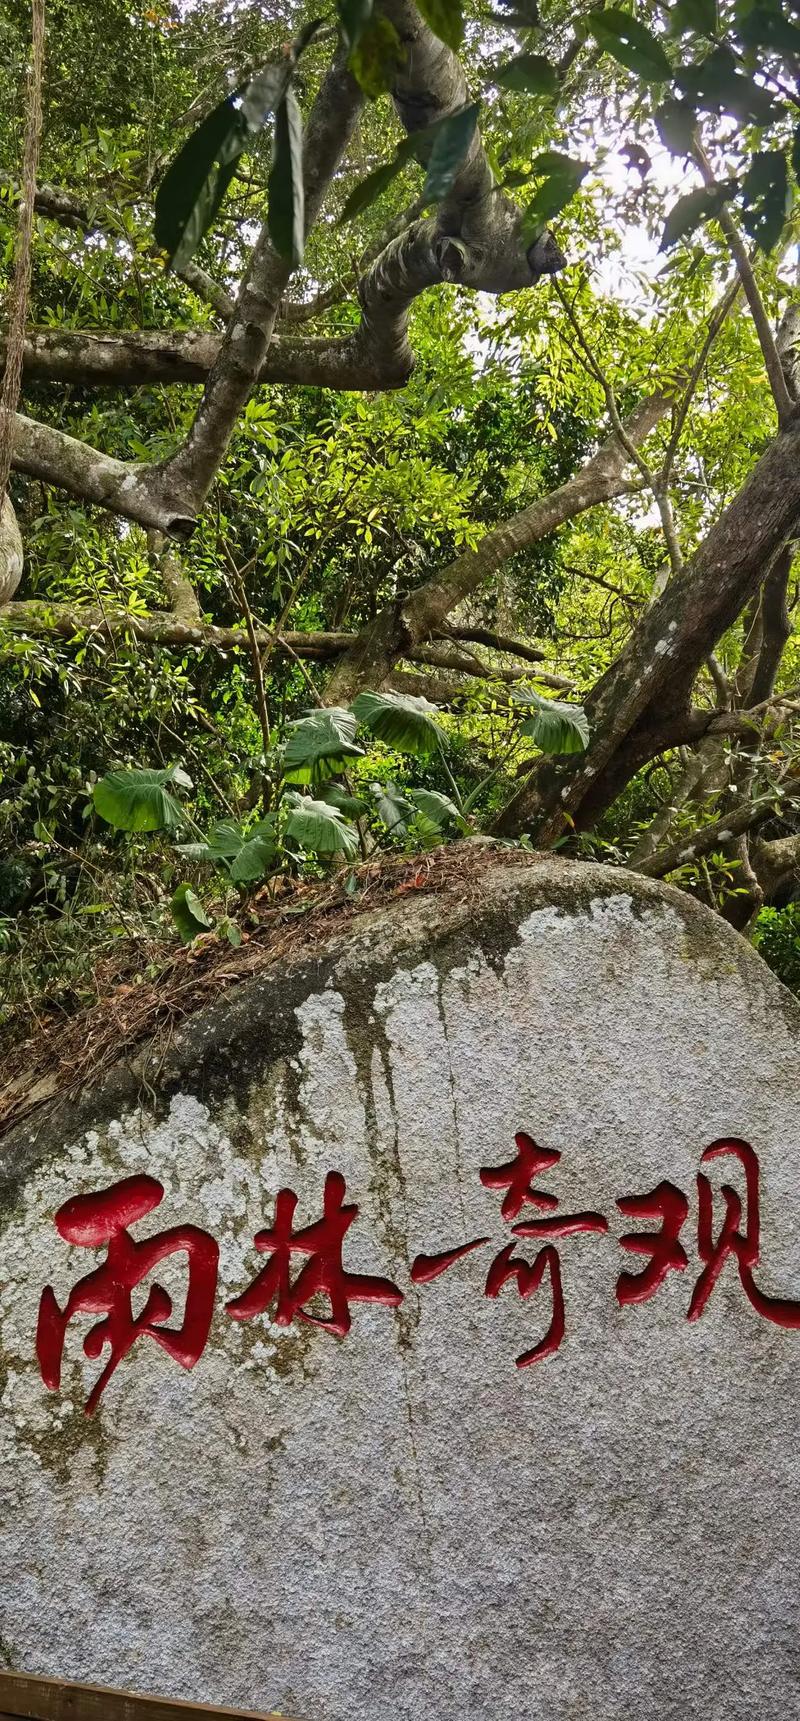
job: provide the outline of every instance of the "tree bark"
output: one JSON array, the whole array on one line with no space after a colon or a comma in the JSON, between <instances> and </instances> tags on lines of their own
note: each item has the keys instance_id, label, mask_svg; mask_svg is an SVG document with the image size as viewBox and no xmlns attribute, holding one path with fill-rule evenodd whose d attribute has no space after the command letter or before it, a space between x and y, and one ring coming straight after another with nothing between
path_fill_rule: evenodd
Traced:
<instances>
[{"instance_id":1,"label":"tree bark","mask_svg":"<svg viewBox=\"0 0 800 1721\"><path fill-rule=\"evenodd\" d=\"M658 602L642 616L627 645L586 701L592 734L588 750L576 759L546 760L537 765L497 821L497 832L510 836L529 829L541 845L549 847L563 831L568 819L582 828L600 815L645 761L663 750L663 729L686 709L693 682L703 662L767 576L777 556L800 523L800 422L797 417L768 447L741 490L706 537L692 561L668 585Z\"/></svg>"}]
</instances>

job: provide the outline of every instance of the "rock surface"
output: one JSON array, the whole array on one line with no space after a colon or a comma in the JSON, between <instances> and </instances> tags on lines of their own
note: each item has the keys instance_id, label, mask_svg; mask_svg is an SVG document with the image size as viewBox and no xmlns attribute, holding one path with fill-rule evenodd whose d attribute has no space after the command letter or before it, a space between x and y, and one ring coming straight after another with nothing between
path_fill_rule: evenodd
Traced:
<instances>
[{"instance_id":1,"label":"rock surface","mask_svg":"<svg viewBox=\"0 0 800 1721\"><path fill-rule=\"evenodd\" d=\"M748 1293L800 1299L800 1094L796 1075L800 1009L735 933L670 889L602 868L549 861L487 870L479 896L420 897L364 917L314 956L247 983L186 1024L167 1057L158 1090L138 1104L126 1074L71 1112L43 1109L0 1148L5 1193L0 1211L0 1656L11 1668L326 1721L684 1721L786 1721L798 1712L798 1332L790 1303L757 1309ZM137 1175L163 1183L162 1204L130 1228L136 1240L192 1223L220 1243L219 1287L209 1342L190 1372L143 1333L113 1373L91 1418L82 1408L102 1366L80 1347L96 1316L78 1313L67 1328L61 1391L45 1390L34 1351L39 1295L51 1283L59 1301L103 1256L60 1238L52 1217L65 1200ZM301 1321L233 1320L224 1309L274 1257L254 1250L253 1233L272 1225L278 1189L296 1191L298 1227L320 1219L326 1174L340 1171L359 1210L343 1241L345 1269L392 1280L404 1302L354 1302L346 1338ZM744 1138L758 1156L761 1216L760 1264L730 1252L698 1320L685 1318L700 1275L697 1178L703 1149L718 1138ZM620 1247L623 1233L657 1231L660 1221L619 1210L618 1198L647 1195L666 1181L689 1202L679 1241L689 1259L643 1300L617 1301L619 1273L642 1273L652 1257ZM545 1245L560 1255L566 1332L556 1352L519 1369L514 1361L545 1338L553 1313L552 1254L534 1291L522 1276L485 1297L487 1270L509 1244L529 1265ZM514 1159L518 1131L560 1154L532 1183L559 1207L513 1206L512 1191L479 1175ZM723 1181L745 1202L744 1163L726 1154L702 1167L714 1191L713 1241L724 1225ZM515 1240L510 1225L591 1212L610 1228ZM410 1263L484 1236L489 1240L433 1278L411 1282ZM187 1281L180 1256L155 1269L182 1319ZM312 1256L292 1256L293 1279Z\"/></svg>"}]
</instances>

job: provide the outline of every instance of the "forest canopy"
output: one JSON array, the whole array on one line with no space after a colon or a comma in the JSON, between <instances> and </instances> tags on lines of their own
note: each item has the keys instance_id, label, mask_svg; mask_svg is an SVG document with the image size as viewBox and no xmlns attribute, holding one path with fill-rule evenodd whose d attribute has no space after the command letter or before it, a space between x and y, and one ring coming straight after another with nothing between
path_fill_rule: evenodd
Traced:
<instances>
[{"instance_id":1,"label":"forest canopy","mask_svg":"<svg viewBox=\"0 0 800 1721\"><path fill-rule=\"evenodd\" d=\"M692 892L752 938L789 985L800 986L800 642L797 624L800 493L800 7L795 0L644 0L626 7L513 0L337 0L332 8L237 1L9 0L0 23L0 355L0 1031L7 1046L143 977L156 982L179 947L239 946L310 881L355 900L381 859L486 839L631 867Z\"/></svg>"}]
</instances>

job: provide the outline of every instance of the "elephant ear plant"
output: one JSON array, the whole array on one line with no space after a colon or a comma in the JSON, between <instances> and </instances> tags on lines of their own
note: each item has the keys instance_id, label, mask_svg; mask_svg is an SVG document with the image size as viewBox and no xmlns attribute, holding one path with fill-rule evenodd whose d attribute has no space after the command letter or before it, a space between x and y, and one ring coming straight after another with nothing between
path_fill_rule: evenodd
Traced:
<instances>
[{"instance_id":1,"label":"elephant ear plant","mask_svg":"<svg viewBox=\"0 0 800 1721\"><path fill-rule=\"evenodd\" d=\"M424 698L389 692L363 692L350 707L316 708L292 723L276 755L268 809L241 822L234 817L217 821L202 832L174 790L192 790L191 780L177 764L168 769L115 768L93 786L94 811L109 825L128 833L165 832L173 837L176 852L192 863L213 866L226 886L235 888L242 903L260 886L282 875L297 876L307 865L350 868L380 845L380 830L423 848L474 829L469 814L486 781L463 796L449 764L447 735L438 720L439 708ZM588 727L582 707L543 699L531 690L518 688L512 696L521 734L544 752L562 754L583 750L588 741ZM369 799L355 792L348 773L356 766L362 780L370 742L427 762L437 761L451 793L425 787L400 789L391 781L369 783ZM215 923L189 882L180 882L170 899L171 914L184 943L213 929L237 946L242 936L236 920L227 914Z\"/></svg>"}]
</instances>

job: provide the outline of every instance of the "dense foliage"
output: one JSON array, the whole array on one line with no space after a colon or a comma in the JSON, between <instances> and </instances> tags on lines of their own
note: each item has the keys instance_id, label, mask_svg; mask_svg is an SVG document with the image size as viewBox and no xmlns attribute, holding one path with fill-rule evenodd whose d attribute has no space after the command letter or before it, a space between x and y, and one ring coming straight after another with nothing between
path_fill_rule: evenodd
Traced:
<instances>
[{"instance_id":1,"label":"dense foliage","mask_svg":"<svg viewBox=\"0 0 800 1721\"><path fill-rule=\"evenodd\" d=\"M419 13L461 59L470 93L423 134L407 133L389 94L402 70L402 44L390 9L346 0L304 41L315 10L207 0L189 4L50 1L29 329L45 359L26 356L23 413L116 459L152 470L179 454L195 418L203 384L163 370L139 383L100 376L95 338L154 329L219 341L226 317L184 277L193 259L223 292L235 296L259 229L292 271L271 351L298 374L250 389L190 534L181 542L15 463L9 489L26 548L23 583L0 615L0 1016L7 1034L29 1032L31 1015L92 1000L123 950L143 972L179 937L246 938L263 902L332 871L358 891L358 867L378 851L407 852L484 832L665 874L744 927L790 985L798 986L796 684L800 682L791 527L782 531L782 584L769 558L688 675L695 730L656 725L593 808L565 802L562 822L507 813L536 770L571 772L606 724L606 679L776 440L776 386L752 301L729 294L739 242L771 340L797 293L800 10L771 1L567 8L558 0L466 9L456 0L419 0ZM356 283L410 221L455 199L477 126L493 176L522 215L523 244L534 247L551 224L566 267L529 288L496 292L452 271L409 299L413 371L342 387L303 377L331 342L353 344L367 299ZM368 664L358 692L335 686L339 659L507 521L515 525L502 554L429 636L402 633L387 674ZM303 239L299 139L340 38L368 99L330 185L324 213ZM0 26L0 281L12 278L30 27L28 3L11 0ZM608 495L591 496L552 530L528 529L528 512L585 470L607 437L657 390L664 401ZM62 335L85 340L71 371L53 360ZM66 219L44 192L63 186L82 212ZM728 830L724 815L745 805L751 817ZM781 371L794 402L791 345Z\"/></svg>"}]
</instances>

